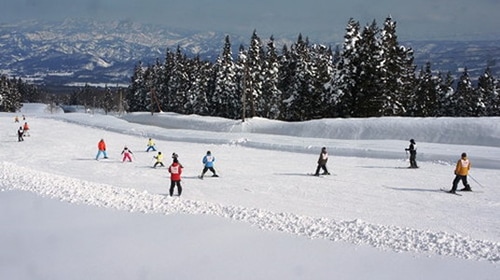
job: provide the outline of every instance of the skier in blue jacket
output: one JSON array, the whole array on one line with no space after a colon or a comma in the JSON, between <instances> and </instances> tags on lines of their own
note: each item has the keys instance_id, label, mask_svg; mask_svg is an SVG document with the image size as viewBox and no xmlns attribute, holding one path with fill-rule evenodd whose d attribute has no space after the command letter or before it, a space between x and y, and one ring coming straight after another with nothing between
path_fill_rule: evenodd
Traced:
<instances>
[{"instance_id":1,"label":"skier in blue jacket","mask_svg":"<svg viewBox=\"0 0 500 280\"><path fill-rule=\"evenodd\" d=\"M212 177L218 177L214 168L215 157L212 155L210 151L207 151L206 155L204 156L202 161L204 165L204 167L201 175L200 178L203 179L204 174L209 170L213 173Z\"/></svg>"}]
</instances>

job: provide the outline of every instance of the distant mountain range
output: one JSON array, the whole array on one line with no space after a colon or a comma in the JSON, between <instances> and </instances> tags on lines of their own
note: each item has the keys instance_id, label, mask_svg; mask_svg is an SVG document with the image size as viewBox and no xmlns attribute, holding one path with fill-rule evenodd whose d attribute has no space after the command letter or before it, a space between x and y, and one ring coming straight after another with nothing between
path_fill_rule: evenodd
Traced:
<instances>
[{"instance_id":1,"label":"distant mountain range","mask_svg":"<svg viewBox=\"0 0 500 280\"><path fill-rule=\"evenodd\" d=\"M167 48L173 51L179 46L187 56L199 54L202 59L215 60L222 50L225 36L230 35L234 55L241 45L248 46L251 34L245 37L237 35L212 32L201 32L168 28L154 25L140 24L128 21L112 21L106 22L81 19L69 19L61 22L30 21L11 24L0 24L0 73L7 74L11 77L18 77L46 85L68 85L79 86L87 83L93 85L107 85L111 87L118 85L128 85L134 66L140 61L146 64L152 64L158 59L163 62ZM500 40L495 41L418 41L400 42L400 44L413 48L415 55L415 63L419 68L430 60L434 71L450 72L456 76L460 74L466 66L473 77L482 74L489 65L495 74L499 74L500 66L496 63L500 56ZM277 46L289 45L296 41L297 36L288 38L275 38ZM328 42L333 47L342 42ZM261 38L264 42L269 38ZM311 41L310 43L325 43Z\"/></svg>"}]
</instances>

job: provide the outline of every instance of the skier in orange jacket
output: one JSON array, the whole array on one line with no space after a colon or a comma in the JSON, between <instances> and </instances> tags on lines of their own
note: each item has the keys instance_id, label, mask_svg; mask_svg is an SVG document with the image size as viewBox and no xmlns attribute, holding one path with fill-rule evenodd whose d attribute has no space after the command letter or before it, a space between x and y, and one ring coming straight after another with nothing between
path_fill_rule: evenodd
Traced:
<instances>
[{"instance_id":1,"label":"skier in orange jacket","mask_svg":"<svg viewBox=\"0 0 500 280\"><path fill-rule=\"evenodd\" d=\"M104 139L101 139L98 143L98 152L96 156L96 160L98 160L100 155L103 154L104 158L107 159L106 144L104 141Z\"/></svg>"}]
</instances>

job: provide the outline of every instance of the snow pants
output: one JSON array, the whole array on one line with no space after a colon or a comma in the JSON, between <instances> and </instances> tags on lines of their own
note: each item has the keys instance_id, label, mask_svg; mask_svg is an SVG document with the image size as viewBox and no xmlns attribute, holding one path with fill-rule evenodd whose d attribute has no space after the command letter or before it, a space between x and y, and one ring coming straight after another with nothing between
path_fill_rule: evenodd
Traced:
<instances>
[{"instance_id":1,"label":"snow pants","mask_svg":"<svg viewBox=\"0 0 500 280\"><path fill-rule=\"evenodd\" d=\"M123 163L126 159L127 160L131 162L132 160L131 155L129 153L125 153L123 156L122 162L123 160Z\"/></svg>"},{"instance_id":2,"label":"snow pants","mask_svg":"<svg viewBox=\"0 0 500 280\"><path fill-rule=\"evenodd\" d=\"M467 181L467 176L460 175L456 175L455 179L453 181L452 189L451 191L455 192L458 186L459 181L463 181L462 182L465 187L465 188L470 189L470 186Z\"/></svg>"},{"instance_id":3,"label":"snow pants","mask_svg":"<svg viewBox=\"0 0 500 280\"><path fill-rule=\"evenodd\" d=\"M418 168L416 160L416 152L410 152L410 167L413 168Z\"/></svg>"},{"instance_id":4,"label":"snow pants","mask_svg":"<svg viewBox=\"0 0 500 280\"><path fill-rule=\"evenodd\" d=\"M324 174L328 174L329 173L327 169L326 164L322 165L324 164L318 164L315 174L315 175L319 175L320 170L322 169Z\"/></svg>"},{"instance_id":5,"label":"snow pants","mask_svg":"<svg viewBox=\"0 0 500 280\"><path fill-rule=\"evenodd\" d=\"M172 196L173 196L175 186L177 186L178 196L181 196L182 190L181 181L179 180L180 181L175 181L171 180L171 183L169 191L169 195Z\"/></svg>"},{"instance_id":6,"label":"snow pants","mask_svg":"<svg viewBox=\"0 0 500 280\"><path fill-rule=\"evenodd\" d=\"M154 167L153 165L154 169L157 165L162 165L160 166L164 167L164 164L161 162L155 162Z\"/></svg>"},{"instance_id":7,"label":"snow pants","mask_svg":"<svg viewBox=\"0 0 500 280\"><path fill-rule=\"evenodd\" d=\"M209 170L214 174L212 175L216 175L216 172L214 168L212 167L207 167L205 166L202 172L201 177L203 177L205 173Z\"/></svg>"},{"instance_id":8,"label":"snow pants","mask_svg":"<svg viewBox=\"0 0 500 280\"><path fill-rule=\"evenodd\" d=\"M107 154L105 150L99 150L96 156L96 160L98 160L99 157L102 153L105 159L106 157L107 159Z\"/></svg>"}]
</instances>

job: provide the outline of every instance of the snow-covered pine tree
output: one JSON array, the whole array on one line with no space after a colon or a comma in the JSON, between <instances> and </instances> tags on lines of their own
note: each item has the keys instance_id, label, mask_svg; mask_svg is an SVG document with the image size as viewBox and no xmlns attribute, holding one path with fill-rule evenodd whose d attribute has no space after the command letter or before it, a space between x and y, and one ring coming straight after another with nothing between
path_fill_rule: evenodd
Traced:
<instances>
[{"instance_id":1,"label":"snow-covered pine tree","mask_svg":"<svg viewBox=\"0 0 500 280\"><path fill-rule=\"evenodd\" d=\"M247 65L249 74L247 84L250 85L250 89L251 90L247 91L246 101L248 115L249 117L260 116L262 112L262 107L264 106L262 98L263 74L262 66L264 62L265 58L265 54L263 48L261 39L257 36L256 30L254 30L251 39L250 45L248 50Z\"/></svg>"},{"instance_id":2,"label":"snow-covered pine tree","mask_svg":"<svg viewBox=\"0 0 500 280\"><path fill-rule=\"evenodd\" d=\"M0 111L7 112L15 112L22 107L21 99L21 95L14 82L8 79L7 75L0 75Z\"/></svg>"},{"instance_id":3,"label":"snow-covered pine tree","mask_svg":"<svg viewBox=\"0 0 500 280\"><path fill-rule=\"evenodd\" d=\"M101 107L104 111L105 114L107 114L113 110L115 110L117 106L112 92L110 88L106 85L104 89L104 95L102 99Z\"/></svg>"},{"instance_id":4,"label":"snow-covered pine tree","mask_svg":"<svg viewBox=\"0 0 500 280\"><path fill-rule=\"evenodd\" d=\"M207 115L209 114L208 101L209 92L213 91L210 87L211 83L210 79L212 78L212 70L211 63L207 61L202 61L198 55L192 60L190 68L192 72L191 75L191 85L188 90L188 93L186 111L187 114L194 114Z\"/></svg>"},{"instance_id":5,"label":"snow-covered pine tree","mask_svg":"<svg viewBox=\"0 0 500 280\"><path fill-rule=\"evenodd\" d=\"M133 74L131 78L131 83L128 91L125 98L130 112L134 112L139 111L148 111L149 107L146 105L146 101L149 90L146 85L144 69L142 62L139 62L135 65Z\"/></svg>"},{"instance_id":6,"label":"snow-covered pine tree","mask_svg":"<svg viewBox=\"0 0 500 280\"><path fill-rule=\"evenodd\" d=\"M214 93L210 100L209 100L212 111L211 115L234 119L236 119L240 117L241 100L238 94L236 67L232 57L231 45L229 36L226 36L224 47L222 53L218 58L214 66L215 68L215 88Z\"/></svg>"},{"instance_id":7,"label":"snow-covered pine tree","mask_svg":"<svg viewBox=\"0 0 500 280\"><path fill-rule=\"evenodd\" d=\"M328 114L333 111L332 107L329 87L329 83L333 74L334 69L333 62L333 56L331 48L324 45L317 44L310 47L311 64L312 84L310 101L312 109L307 119L314 119L330 117Z\"/></svg>"},{"instance_id":8,"label":"snow-covered pine tree","mask_svg":"<svg viewBox=\"0 0 500 280\"><path fill-rule=\"evenodd\" d=\"M409 106L408 111L409 115L419 117L434 117L438 115L438 87L438 83L437 79L433 76L431 68L431 63L427 62L420 72L416 80L416 86L415 91L412 102L409 102L414 105Z\"/></svg>"},{"instance_id":9,"label":"snow-covered pine tree","mask_svg":"<svg viewBox=\"0 0 500 280\"><path fill-rule=\"evenodd\" d=\"M354 104L355 108L353 108L354 116L361 117L369 117L380 116L384 113L382 93L383 92L383 88L380 69L383 68L380 43L378 39L379 31L375 19L371 25L364 26L358 46L358 64L356 68L356 91L355 93L357 102Z\"/></svg>"},{"instance_id":10,"label":"snow-covered pine tree","mask_svg":"<svg viewBox=\"0 0 500 280\"><path fill-rule=\"evenodd\" d=\"M287 107L286 111L287 115L285 120L290 121L301 121L310 119L311 111L317 110L314 107L314 98L312 94L313 90L312 89L314 73L315 69L311 63L311 57L309 53L310 49L308 39L304 40L301 33L299 35L296 43L292 45L290 53L290 64L292 76L290 83L288 100L284 100Z\"/></svg>"},{"instance_id":11,"label":"snow-covered pine tree","mask_svg":"<svg viewBox=\"0 0 500 280\"><path fill-rule=\"evenodd\" d=\"M390 16L385 19L383 28L381 32L381 54L384 62L382 80L383 78L383 93L381 98L383 109L382 113L386 116L398 116L406 114L406 106L409 105L414 86L415 74L415 67L413 64L413 50L399 45L396 34L396 21L395 23Z\"/></svg>"},{"instance_id":12,"label":"snow-covered pine tree","mask_svg":"<svg viewBox=\"0 0 500 280\"><path fill-rule=\"evenodd\" d=\"M336 70L331 83L333 86L330 88L336 91L332 96L338 96L337 111L335 115L342 117L351 117L356 116L357 112L354 110L358 101L357 98L357 68L359 64L359 42L361 38L359 22L351 18L348 22L339 60L336 65Z\"/></svg>"},{"instance_id":13,"label":"snow-covered pine tree","mask_svg":"<svg viewBox=\"0 0 500 280\"><path fill-rule=\"evenodd\" d=\"M466 117L473 116L477 109L477 100L473 86L467 68L465 68L457 83L457 88L455 93L453 96L453 103L455 111L454 117Z\"/></svg>"},{"instance_id":14,"label":"snow-covered pine tree","mask_svg":"<svg viewBox=\"0 0 500 280\"><path fill-rule=\"evenodd\" d=\"M279 58L279 67L278 75L279 77L278 88L281 93L281 100L279 104L279 115L278 119L282 120L286 120L290 114L288 111L288 103L291 98L291 89L292 81L294 74L294 64L292 63L291 54L287 45L285 43L282 48L281 56Z\"/></svg>"},{"instance_id":15,"label":"snow-covered pine tree","mask_svg":"<svg viewBox=\"0 0 500 280\"><path fill-rule=\"evenodd\" d=\"M271 36L267 45L265 59L262 70L263 74L262 95L262 101L261 116L270 119L277 119L280 114L281 92L279 88L279 79L280 59L277 52L273 36Z\"/></svg>"},{"instance_id":16,"label":"snow-covered pine tree","mask_svg":"<svg viewBox=\"0 0 500 280\"><path fill-rule=\"evenodd\" d=\"M169 84L169 92L172 97L171 104L170 106L172 111L182 114L185 114L185 107L188 101L188 93L190 85L190 77L192 69L189 68L189 61L186 56L181 50L180 46L178 46L174 57L174 63Z\"/></svg>"},{"instance_id":17,"label":"snow-covered pine tree","mask_svg":"<svg viewBox=\"0 0 500 280\"><path fill-rule=\"evenodd\" d=\"M437 116L455 116L455 106L453 100L453 96L455 93L453 86L454 80L449 70L444 76L442 72L438 73L436 82L437 84L436 93L437 91L438 107L438 111Z\"/></svg>"},{"instance_id":18,"label":"snow-covered pine tree","mask_svg":"<svg viewBox=\"0 0 500 280\"><path fill-rule=\"evenodd\" d=\"M478 115L481 116L500 116L500 101L499 92L498 81L492 76L490 66L485 71L478 79L478 85L476 90L483 99L485 104L484 111L480 111Z\"/></svg>"}]
</instances>

